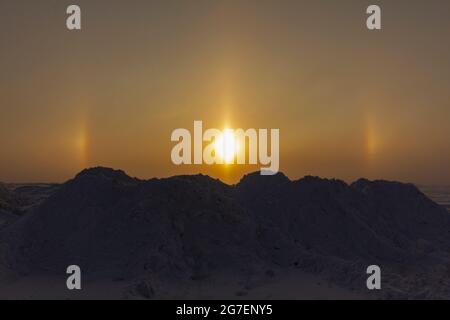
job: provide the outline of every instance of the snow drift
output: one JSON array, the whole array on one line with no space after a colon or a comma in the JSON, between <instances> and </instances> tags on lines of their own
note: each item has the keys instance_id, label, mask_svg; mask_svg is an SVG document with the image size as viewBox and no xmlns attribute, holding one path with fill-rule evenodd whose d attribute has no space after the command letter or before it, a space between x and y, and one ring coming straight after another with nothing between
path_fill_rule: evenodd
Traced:
<instances>
[{"instance_id":1,"label":"snow drift","mask_svg":"<svg viewBox=\"0 0 450 320\"><path fill-rule=\"evenodd\" d=\"M349 285L364 275L363 265L380 264L392 275L392 283L404 290L416 272L438 269L447 263L450 246L450 217L447 211L429 199L414 186L395 182L361 180L349 185L341 181L307 177L293 182L281 173L274 176L262 176L257 173L246 175L236 186L230 186L206 176L180 176L164 179L141 180L129 177L124 172L105 168L94 168L85 170L59 188L49 197L16 222L2 230L0 235L3 264L10 269L22 274L55 273L61 274L69 264L77 264L93 276L106 276L128 278L150 276L160 279L201 279L223 271L238 275L249 275L268 271L271 267L284 268L301 268L309 272L320 273L340 284ZM448 293L433 283L433 289L443 296ZM415 272L401 273L405 266L411 267Z\"/></svg>"}]
</instances>

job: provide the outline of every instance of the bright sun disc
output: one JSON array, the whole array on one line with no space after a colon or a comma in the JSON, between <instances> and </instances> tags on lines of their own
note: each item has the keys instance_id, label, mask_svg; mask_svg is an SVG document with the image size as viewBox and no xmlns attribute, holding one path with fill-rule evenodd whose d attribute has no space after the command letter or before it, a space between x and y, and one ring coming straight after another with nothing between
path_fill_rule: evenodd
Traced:
<instances>
[{"instance_id":1,"label":"bright sun disc","mask_svg":"<svg viewBox=\"0 0 450 320\"><path fill-rule=\"evenodd\" d=\"M233 163L234 159L237 152L237 145L233 130L227 129L218 137L215 143L215 151L218 156L226 163Z\"/></svg>"}]
</instances>

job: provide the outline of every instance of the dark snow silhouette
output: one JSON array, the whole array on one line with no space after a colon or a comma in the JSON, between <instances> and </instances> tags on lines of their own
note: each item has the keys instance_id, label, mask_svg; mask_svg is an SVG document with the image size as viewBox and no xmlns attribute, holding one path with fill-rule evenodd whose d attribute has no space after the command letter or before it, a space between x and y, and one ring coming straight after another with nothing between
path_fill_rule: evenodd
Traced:
<instances>
[{"instance_id":1,"label":"dark snow silhouette","mask_svg":"<svg viewBox=\"0 0 450 320\"><path fill-rule=\"evenodd\" d=\"M388 285L383 294L396 297L415 297L418 286L423 297L449 297L447 281L450 277L448 266L450 247L450 216L446 210L429 199L413 185L394 182L359 180L349 185L341 181L307 177L293 182L281 173L274 176L262 176L257 173L246 175L236 186L230 186L206 176L180 176L164 179L141 180L129 177L124 172L105 168L93 168L81 172L75 178L52 190L52 194L16 221L0 230L1 251L3 266L20 274L59 274L69 265L76 264L93 277L117 277L128 279L147 276L158 281L175 281L203 279L222 273L246 277L292 268L320 275L341 286L365 290L365 268L372 264L381 265ZM422 285L415 282L419 274L426 275L421 277Z\"/></svg>"}]
</instances>

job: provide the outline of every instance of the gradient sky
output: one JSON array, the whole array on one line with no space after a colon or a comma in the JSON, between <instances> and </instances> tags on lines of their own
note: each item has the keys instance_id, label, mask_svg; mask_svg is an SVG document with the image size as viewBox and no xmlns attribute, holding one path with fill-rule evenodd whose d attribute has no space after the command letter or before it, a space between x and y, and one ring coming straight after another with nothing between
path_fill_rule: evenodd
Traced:
<instances>
[{"instance_id":1,"label":"gradient sky","mask_svg":"<svg viewBox=\"0 0 450 320\"><path fill-rule=\"evenodd\" d=\"M85 167L100 165L124 169L130 175L146 178L201 172L233 183L245 172L259 168L246 166L176 167L170 162L170 133L177 128L192 128L194 120L203 120L205 127L260 128L280 128L280 169L293 179L309 174L351 181L360 177L389 179L426 184L450 184L450 0L419 1L311 0L183 0L137 1L91 0L87 1L35 0L0 0L0 180L10 182L65 181ZM383 12L383 30L376 32L365 29L365 7L375 3L381 5ZM65 28L65 8L74 2L82 7L83 31L71 32Z\"/></svg>"}]
</instances>

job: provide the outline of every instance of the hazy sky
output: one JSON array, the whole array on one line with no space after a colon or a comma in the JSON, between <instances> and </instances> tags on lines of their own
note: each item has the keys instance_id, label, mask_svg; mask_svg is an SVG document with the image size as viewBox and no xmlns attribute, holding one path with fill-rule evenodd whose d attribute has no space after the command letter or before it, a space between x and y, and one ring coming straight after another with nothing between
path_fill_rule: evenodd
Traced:
<instances>
[{"instance_id":1,"label":"hazy sky","mask_svg":"<svg viewBox=\"0 0 450 320\"><path fill-rule=\"evenodd\" d=\"M245 172L259 167L204 167L174 166L170 159L170 133L177 128L192 128L194 120L202 120L205 127L260 128L280 128L280 169L293 179L307 174L353 180L359 177L378 178L430 184L450 184L450 0L405 1L325 0L184 0L136 1L91 0L87 1L35 0L0 0L0 181L64 181L85 167L100 165L124 169L130 175L146 178L201 172L232 182ZM382 6L383 31L367 31L365 9L370 3ZM68 31L65 26L66 7L74 2L82 7L82 31Z\"/></svg>"}]
</instances>

